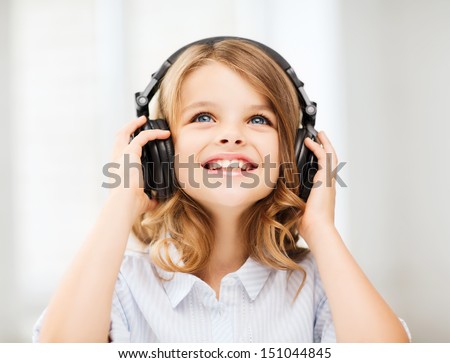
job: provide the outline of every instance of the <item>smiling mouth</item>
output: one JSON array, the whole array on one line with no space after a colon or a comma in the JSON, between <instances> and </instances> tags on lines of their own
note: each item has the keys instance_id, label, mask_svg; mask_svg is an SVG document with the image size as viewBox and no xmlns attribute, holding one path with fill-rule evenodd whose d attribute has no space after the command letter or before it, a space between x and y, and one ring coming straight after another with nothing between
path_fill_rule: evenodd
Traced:
<instances>
[{"instance_id":1,"label":"smiling mouth","mask_svg":"<svg viewBox=\"0 0 450 363\"><path fill-rule=\"evenodd\" d=\"M254 170L258 168L258 164L246 161L240 160L213 160L202 165L203 168L212 171L235 172L250 171Z\"/></svg>"}]
</instances>

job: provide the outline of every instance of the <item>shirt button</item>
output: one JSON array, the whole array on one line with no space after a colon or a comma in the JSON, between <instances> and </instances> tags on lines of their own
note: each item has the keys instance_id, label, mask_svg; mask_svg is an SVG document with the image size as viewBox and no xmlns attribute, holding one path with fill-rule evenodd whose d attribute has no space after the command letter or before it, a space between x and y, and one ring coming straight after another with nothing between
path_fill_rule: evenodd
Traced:
<instances>
[{"instance_id":1,"label":"shirt button","mask_svg":"<svg viewBox=\"0 0 450 363\"><path fill-rule=\"evenodd\" d=\"M214 305L216 301L216 297L215 293L211 293L210 295L209 293L205 295L203 301L204 305L210 307L214 306Z\"/></svg>"},{"instance_id":2,"label":"shirt button","mask_svg":"<svg viewBox=\"0 0 450 363\"><path fill-rule=\"evenodd\" d=\"M219 305L218 312L219 310L219 316L222 316L224 313L224 309L225 309L223 305Z\"/></svg>"}]
</instances>

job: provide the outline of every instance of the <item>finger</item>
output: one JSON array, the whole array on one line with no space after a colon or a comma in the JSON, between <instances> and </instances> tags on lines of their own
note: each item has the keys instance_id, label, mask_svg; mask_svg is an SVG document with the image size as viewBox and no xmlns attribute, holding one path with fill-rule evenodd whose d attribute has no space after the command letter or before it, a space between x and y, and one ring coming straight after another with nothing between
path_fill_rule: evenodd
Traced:
<instances>
[{"instance_id":1,"label":"finger","mask_svg":"<svg viewBox=\"0 0 450 363\"><path fill-rule=\"evenodd\" d=\"M146 122L146 116L142 116L133 120L125 125L117 131L114 144L113 151L112 156L113 154L113 161L129 143L131 134L133 133Z\"/></svg>"},{"instance_id":2,"label":"finger","mask_svg":"<svg viewBox=\"0 0 450 363\"><path fill-rule=\"evenodd\" d=\"M145 210L147 212L151 211L156 208L156 207L159 203L159 201L155 199L148 199L147 204L147 206Z\"/></svg>"},{"instance_id":3,"label":"finger","mask_svg":"<svg viewBox=\"0 0 450 363\"><path fill-rule=\"evenodd\" d=\"M146 116L141 116L138 118L133 120L126 124L118 131L118 135L125 135L129 138L132 133L133 133L146 122L147 119Z\"/></svg>"},{"instance_id":4,"label":"finger","mask_svg":"<svg viewBox=\"0 0 450 363\"><path fill-rule=\"evenodd\" d=\"M305 140L305 144L315 155L317 157L317 161L323 170L333 170L337 165L337 159L335 155L332 151L333 150L328 148L329 145L319 144L311 139L308 136ZM319 141L323 142L324 138L323 137ZM327 155L332 155L330 160L330 156Z\"/></svg>"},{"instance_id":5,"label":"finger","mask_svg":"<svg viewBox=\"0 0 450 363\"><path fill-rule=\"evenodd\" d=\"M318 159L318 160L322 160L325 156L325 152L321 145L317 142L313 141L310 137L306 137L305 140L305 144L314 154Z\"/></svg>"},{"instance_id":6,"label":"finger","mask_svg":"<svg viewBox=\"0 0 450 363\"><path fill-rule=\"evenodd\" d=\"M121 149L127 145L130 141L130 136L140 127L145 123L147 119L146 116L142 116L138 118L133 120L125 125L120 129L118 131L116 134L116 146Z\"/></svg>"},{"instance_id":7,"label":"finger","mask_svg":"<svg viewBox=\"0 0 450 363\"><path fill-rule=\"evenodd\" d=\"M330 153L332 154L333 162L334 165L337 165L337 155L335 150L328 137L324 131L320 131L318 135L321 142L325 151L327 154Z\"/></svg>"},{"instance_id":8,"label":"finger","mask_svg":"<svg viewBox=\"0 0 450 363\"><path fill-rule=\"evenodd\" d=\"M319 139L321 142L325 150L325 151L335 153L335 151L328 137L324 131L320 131L318 134Z\"/></svg>"},{"instance_id":9,"label":"finger","mask_svg":"<svg viewBox=\"0 0 450 363\"><path fill-rule=\"evenodd\" d=\"M139 133L124 149L124 153L134 153L140 157L141 157L142 151L143 146L147 144L150 141L157 139L167 139L170 135L170 130L155 129L153 130L146 130Z\"/></svg>"}]
</instances>

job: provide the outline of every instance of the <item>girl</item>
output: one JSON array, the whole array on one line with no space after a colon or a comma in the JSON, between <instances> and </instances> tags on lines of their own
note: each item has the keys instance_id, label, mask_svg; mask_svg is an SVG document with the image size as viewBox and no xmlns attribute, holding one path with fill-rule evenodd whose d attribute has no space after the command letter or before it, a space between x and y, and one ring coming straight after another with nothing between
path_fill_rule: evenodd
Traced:
<instances>
[{"instance_id":1,"label":"girl","mask_svg":"<svg viewBox=\"0 0 450 363\"><path fill-rule=\"evenodd\" d=\"M406 342L408 336L401 322L367 279L347 249L334 225L335 185L326 180L326 167L333 171L338 163L336 154L324 131L317 134L321 145L307 138L305 144L317 157L320 168L314 178L315 185L306 203L298 197L299 180L295 171L288 167L294 159L294 140L300 117L298 97L290 79L274 60L260 48L244 40L227 39L211 44L198 44L187 48L170 68L160 84L157 115L168 121L170 130L145 130L129 141L132 134L145 124L147 118L141 117L131 122L118 132L113 159L119 162L121 180L129 173L130 186L122 185L112 190L91 232L76 257L35 329L34 341L131 342L353 342L359 341ZM143 147L152 140L169 138L173 139L175 151L175 170L178 189L164 203L147 197L142 187L142 176L138 168L124 170L125 158L131 163L140 163ZM140 249L126 248L131 229L140 241ZM298 247L296 243L301 235L310 249ZM288 180L296 181L295 188L289 187ZM326 165L327 154L331 155L331 165Z\"/></svg>"}]
</instances>

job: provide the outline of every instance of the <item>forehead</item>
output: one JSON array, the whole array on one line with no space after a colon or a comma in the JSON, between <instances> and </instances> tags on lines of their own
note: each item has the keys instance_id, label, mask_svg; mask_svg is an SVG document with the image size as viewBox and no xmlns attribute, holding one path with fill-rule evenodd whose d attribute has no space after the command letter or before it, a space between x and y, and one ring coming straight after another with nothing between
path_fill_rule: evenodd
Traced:
<instances>
[{"instance_id":1,"label":"forehead","mask_svg":"<svg viewBox=\"0 0 450 363\"><path fill-rule=\"evenodd\" d=\"M213 101L216 103L222 103L243 104L249 103L262 104L269 106L270 104L267 98L262 94L262 90L257 90L249 81L236 71L224 64L216 61L211 61L195 69L188 74L182 83L180 89L180 96L181 110L193 102L198 102Z\"/></svg>"}]
</instances>

